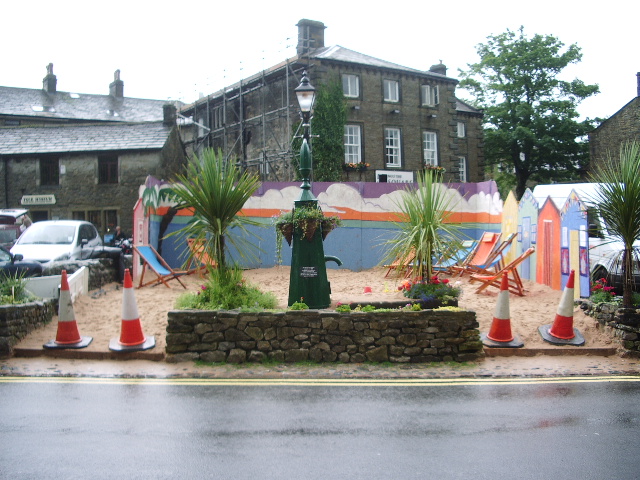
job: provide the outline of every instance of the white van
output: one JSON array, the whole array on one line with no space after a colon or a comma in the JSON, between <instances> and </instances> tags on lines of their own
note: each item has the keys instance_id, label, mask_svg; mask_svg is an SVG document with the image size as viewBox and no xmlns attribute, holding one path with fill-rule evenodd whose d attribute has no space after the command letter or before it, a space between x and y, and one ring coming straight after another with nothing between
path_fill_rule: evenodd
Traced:
<instances>
[{"instance_id":1,"label":"white van","mask_svg":"<svg viewBox=\"0 0 640 480\"><path fill-rule=\"evenodd\" d=\"M616 261L624 249L624 245L611 235L604 220L593 203L598 187L598 183L575 183L568 184L537 185L532 192L541 209L547 197L551 197L558 209L562 209L572 190L574 190L587 207L590 270L592 280L604 278L621 294L622 278L622 273ZM640 287L640 271L636 262L634 272L634 282L636 287ZM634 242L634 248L640 253L640 241Z\"/></svg>"}]
</instances>

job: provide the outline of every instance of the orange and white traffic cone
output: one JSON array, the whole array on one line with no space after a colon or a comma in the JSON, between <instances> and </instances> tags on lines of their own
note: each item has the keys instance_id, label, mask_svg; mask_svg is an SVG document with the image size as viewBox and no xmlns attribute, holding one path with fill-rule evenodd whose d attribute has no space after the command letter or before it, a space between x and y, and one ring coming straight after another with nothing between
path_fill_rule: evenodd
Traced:
<instances>
[{"instance_id":1,"label":"orange and white traffic cone","mask_svg":"<svg viewBox=\"0 0 640 480\"><path fill-rule=\"evenodd\" d=\"M567 283L562 295L553 324L540 326L538 329L540 334L544 340L550 343L558 345L572 345L579 346L584 345L585 341L583 337L578 330L573 327L573 311L574 289L574 281L575 271L571 270Z\"/></svg>"},{"instance_id":2,"label":"orange and white traffic cone","mask_svg":"<svg viewBox=\"0 0 640 480\"><path fill-rule=\"evenodd\" d=\"M155 347L155 337L145 337L142 328L133 289L132 281L129 269L126 269L124 274L121 333L119 339L111 339L109 349L113 351L125 352L146 350Z\"/></svg>"},{"instance_id":3,"label":"orange and white traffic cone","mask_svg":"<svg viewBox=\"0 0 640 480\"><path fill-rule=\"evenodd\" d=\"M494 316L490 330L488 334L481 334L481 339L484 345L490 347L517 348L523 347L524 343L517 337L512 334L510 319L509 296L509 287L508 274L504 273L502 279L501 286Z\"/></svg>"},{"instance_id":4,"label":"orange and white traffic cone","mask_svg":"<svg viewBox=\"0 0 640 480\"><path fill-rule=\"evenodd\" d=\"M87 347L93 339L92 337L84 337L80 335L75 317L68 281L66 269L61 272L61 288L58 303L59 303L58 312L58 325L56 338L43 345L44 348L51 349L63 349L70 348L77 349Z\"/></svg>"}]
</instances>

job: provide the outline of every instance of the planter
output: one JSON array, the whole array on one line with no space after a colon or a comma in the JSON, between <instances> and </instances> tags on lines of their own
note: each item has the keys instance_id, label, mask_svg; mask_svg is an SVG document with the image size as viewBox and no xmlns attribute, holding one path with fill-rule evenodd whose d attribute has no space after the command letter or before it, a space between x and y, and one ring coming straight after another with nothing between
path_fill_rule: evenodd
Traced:
<instances>
[{"instance_id":1,"label":"planter","mask_svg":"<svg viewBox=\"0 0 640 480\"><path fill-rule=\"evenodd\" d=\"M332 220L323 220L321 223L322 237L323 241L324 241L329 233L338 226L336 221Z\"/></svg>"},{"instance_id":2,"label":"planter","mask_svg":"<svg viewBox=\"0 0 640 480\"><path fill-rule=\"evenodd\" d=\"M287 242L290 247L292 242L294 229L292 223L283 223L281 224L277 224L276 227L278 229L282 236Z\"/></svg>"}]
</instances>

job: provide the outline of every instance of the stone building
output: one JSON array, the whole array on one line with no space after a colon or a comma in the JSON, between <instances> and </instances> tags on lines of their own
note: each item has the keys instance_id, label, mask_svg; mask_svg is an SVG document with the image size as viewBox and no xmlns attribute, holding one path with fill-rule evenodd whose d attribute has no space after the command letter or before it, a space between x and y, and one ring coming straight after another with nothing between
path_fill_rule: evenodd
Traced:
<instances>
[{"instance_id":1,"label":"stone building","mask_svg":"<svg viewBox=\"0 0 640 480\"><path fill-rule=\"evenodd\" d=\"M590 170L609 157L618 158L621 146L628 141L640 141L640 72L637 73L637 96L610 117L599 125L596 129L589 133L590 161Z\"/></svg>"},{"instance_id":2,"label":"stone building","mask_svg":"<svg viewBox=\"0 0 640 480\"><path fill-rule=\"evenodd\" d=\"M183 108L180 113L193 121L196 126L193 137L185 139L189 149L196 152L205 147L220 148L228 157L237 157L239 165L260 171L264 180L291 181L294 177L290 161L297 152L291 150L291 140L300 115L294 90L299 85L303 71L307 71L310 81L316 88L333 80L341 82L347 109L347 120L344 129L344 163L366 163L370 166L363 172L344 172L343 181L413 181L415 172L430 164L446 168L445 181L477 182L484 180L482 112L456 98L457 80L447 76L446 65L439 63L425 71L409 68L356 52L340 46L325 46L323 22L302 19L298 24L297 55Z\"/></svg>"},{"instance_id":3,"label":"stone building","mask_svg":"<svg viewBox=\"0 0 640 480\"><path fill-rule=\"evenodd\" d=\"M42 90L0 86L0 208L27 207L32 220L61 219L81 219L91 221L103 235L120 224L125 232L133 232L133 209L138 199L138 191L148 175L168 179L180 169L186 157L176 122L176 107L164 101L128 98L123 96L123 83L117 70L108 95L89 95L57 91L53 65L49 64Z\"/></svg>"}]
</instances>

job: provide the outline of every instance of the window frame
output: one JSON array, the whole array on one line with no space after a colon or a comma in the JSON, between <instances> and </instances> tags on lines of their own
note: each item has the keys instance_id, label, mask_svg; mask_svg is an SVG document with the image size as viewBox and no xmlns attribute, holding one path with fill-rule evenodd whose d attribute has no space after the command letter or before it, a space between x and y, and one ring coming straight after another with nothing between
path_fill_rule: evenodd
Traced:
<instances>
[{"instance_id":1,"label":"window frame","mask_svg":"<svg viewBox=\"0 0 640 480\"><path fill-rule=\"evenodd\" d=\"M402 168L402 132L400 127L384 127L384 154L385 166L388 168ZM388 141L392 140L397 145L390 145ZM395 134L392 136L388 135L391 133Z\"/></svg>"},{"instance_id":2,"label":"window frame","mask_svg":"<svg viewBox=\"0 0 640 480\"><path fill-rule=\"evenodd\" d=\"M101 155L98 155L98 185L115 185L119 184L119 159L118 155L112 154L105 154Z\"/></svg>"},{"instance_id":3,"label":"window frame","mask_svg":"<svg viewBox=\"0 0 640 480\"><path fill-rule=\"evenodd\" d=\"M423 84L421 86L421 106L434 107L439 104L439 85Z\"/></svg>"},{"instance_id":4,"label":"window frame","mask_svg":"<svg viewBox=\"0 0 640 480\"><path fill-rule=\"evenodd\" d=\"M39 159L39 178L41 186L58 186L60 183L60 158L56 156L50 156L48 157L43 157Z\"/></svg>"},{"instance_id":5,"label":"window frame","mask_svg":"<svg viewBox=\"0 0 640 480\"><path fill-rule=\"evenodd\" d=\"M460 182L463 183L467 183L468 181L468 169L467 158L464 156L459 156L458 159L458 177Z\"/></svg>"},{"instance_id":6,"label":"window frame","mask_svg":"<svg viewBox=\"0 0 640 480\"><path fill-rule=\"evenodd\" d=\"M400 103L400 82L397 80L387 79L383 79L383 101L390 103ZM392 97L395 96L395 98Z\"/></svg>"},{"instance_id":7,"label":"window frame","mask_svg":"<svg viewBox=\"0 0 640 480\"><path fill-rule=\"evenodd\" d=\"M460 138L465 138L466 136L466 125L464 122L458 121L457 124L457 137Z\"/></svg>"},{"instance_id":8,"label":"window frame","mask_svg":"<svg viewBox=\"0 0 640 480\"><path fill-rule=\"evenodd\" d=\"M347 98L360 98L360 94L359 75L353 74L342 74L342 81L343 95ZM355 93L351 91L355 89ZM351 80L354 80L353 85Z\"/></svg>"},{"instance_id":9,"label":"window frame","mask_svg":"<svg viewBox=\"0 0 640 480\"><path fill-rule=\"evenodd\" d=\"M422 139L423 161L424 165L439 166L438 143L438 136L436 131L423 130L422 135ZM428 148L430 143L433 143L433 148ZM429 156L433 158L428 158L428 154L429 153L433 154ZM433 140L431 141L427 138L429 137Z\"/></svg>"},{"instance_id":10,"label":"window frame","mask_svg":"<svg viewBox=\"0 0 640 480\"><path fill-rule=\"evenodd\" d=\"M344 164L353 163L358 163L362 162L362 127L358 124L345 124L344 127L343 141L344 147ZM347 129L357 129L357 143L347 143L348 138L356 139L356 135L347 132Z\"/></svg>"}]
</instances>

